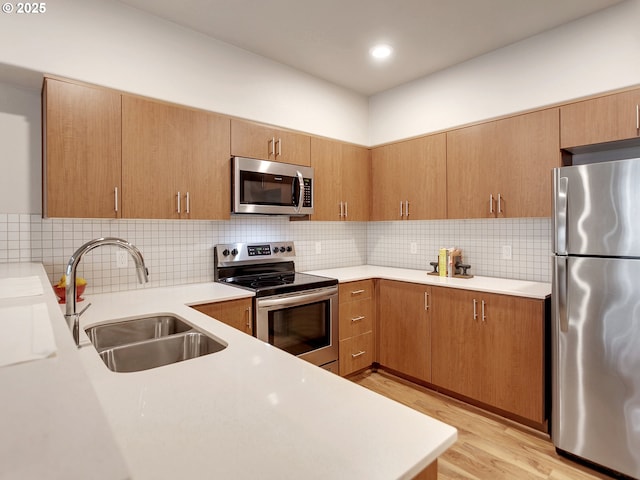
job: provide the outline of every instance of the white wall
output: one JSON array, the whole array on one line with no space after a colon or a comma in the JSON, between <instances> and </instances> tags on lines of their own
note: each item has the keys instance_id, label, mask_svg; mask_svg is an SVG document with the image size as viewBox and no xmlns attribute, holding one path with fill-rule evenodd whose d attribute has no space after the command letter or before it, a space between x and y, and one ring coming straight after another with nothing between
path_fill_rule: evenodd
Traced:
<instances>
[{"instance_id":1,"label":"white wall","mask_svg":"<svg viewBox=\"0 0 640 480\"><path fill-rule=\"evenodd\" d=\"M0 14L0 63L89 82L160 99L300 130L360 144L367 143L368 102L365 97L308 75L152 16L114 1L86 0L57 0L47 3L47 13L35 15Z\"/></svg>"},{"instance_id":2,"label":"white wall","mask_svg":"<svg viewBox=\"0 0 640 480\"><path fill-rule=\"evenodd\" d=\"M576 21L429 76L370 97L370 110L369 145L376 145L521 111L540 107L597 93L640 84L640 0L627 1Z\"/></svg>"},{"instance_id":3,"label":"white wall","mask_svg":"<svg viewBox=\"0 0 640 480\"><path fill-rule=\"evenodd\" d=\"M23 213L41 213L41 119L40 96L39 92L0 83L0 213L18 214Z\"/></svg>"}]
</instances>

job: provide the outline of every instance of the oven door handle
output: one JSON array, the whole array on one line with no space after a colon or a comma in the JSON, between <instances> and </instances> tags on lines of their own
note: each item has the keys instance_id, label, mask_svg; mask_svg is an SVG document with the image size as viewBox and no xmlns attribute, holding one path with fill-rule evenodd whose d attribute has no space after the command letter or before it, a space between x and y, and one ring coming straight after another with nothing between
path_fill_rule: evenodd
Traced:
<instances>
[{"instance_id":1,"label":"oven door handle","mask_svg":"<svg viewBox=\"0 0 640 480\"><path fill-rule=\"evenodd\" d=\"M258 299L257 303L258 308L280 306L292 306L320 301L329 300L337 293L334 291L325 291L313 292L305 294L294 294L283 297L270 299Z\"/></svg>"}]
</instances>

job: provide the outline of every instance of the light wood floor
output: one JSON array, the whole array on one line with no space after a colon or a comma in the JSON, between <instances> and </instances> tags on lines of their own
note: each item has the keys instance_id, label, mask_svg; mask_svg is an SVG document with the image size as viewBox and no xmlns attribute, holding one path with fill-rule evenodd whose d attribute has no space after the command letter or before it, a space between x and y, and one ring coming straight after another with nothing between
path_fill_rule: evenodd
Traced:
<instances>
[{"instance_id":1,"label":"light wood floor","mask_svg":"<svg viewBox=\"0 0 640 480\"><path fill-rule=\"evenodd\" d=\"M350 378L354 382L453 426L458 429L458 441L438 459L438 480L463 479L519 480L524 479L583 480L611 478L557 455L548 437L458 401L405 381L387 373L367 371Z\"/></svg>"}]
</instances>

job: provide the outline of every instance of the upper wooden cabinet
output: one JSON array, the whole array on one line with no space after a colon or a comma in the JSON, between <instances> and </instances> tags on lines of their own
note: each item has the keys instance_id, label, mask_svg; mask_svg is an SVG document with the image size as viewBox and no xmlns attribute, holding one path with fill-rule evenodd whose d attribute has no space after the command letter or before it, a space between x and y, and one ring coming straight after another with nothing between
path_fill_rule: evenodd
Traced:
<instances>
[{"instance_id":1,"label":"upper wooden cabinet","mask_svg":"<svg viewBox=\"0 0 640 480\"><path fill-rule=\"evenodd\" d=\"M241 120L231 119L231 155L296 164L310 167L310 136Z\"/></svg>"},{"instance_id":2,"label":"upper wooden cabinet","mask_svg":"<svg viewBox=\"0 0 640 480\"><path fill-rule=\"evenodd\" d=\"M43 215L49 217L120 218L119 195L121 191L121 103L120 94L110 91L46 78L43 91Z\"/></svg>"},{"instance_id":3,"label":"upper wooden cabinet","mask_svg":"<svg viewBox=\"0 0 640 480\"><path fill-rule=\"evenodd\" d=\"M229 154L230 119L216 114L185 108L125 95L122 99L122 180L124 193L123 204L123 216L129 218L178 219L225 219L230 217Z\"/></svg>"},{"instance_id":4,"label":"upper wooden cabinet","mask_svg":"<svg viewBox=\"0 0 640 480\"><path fill-rule=\"evenodd\" d=\"M446 202L447 174L446 151L446 135L442 133L378 147L372 150L372 187L371 220L404 220L445 219L447 210Z\"/></svg>"},{"instance_id":5,"label":"upper wooden cabinet","mask_svg":"<svg viewBox=\"0 0 640 480\"><path fill-rule=\"evenodd\" d=\"M640 137L640 89L628 91L574 103L561 107L560 112L561 124L561 149Z\"/></svg>"},{"instance_id":6,"label":"upper wooden cabinet","mask_svg":"<svg viewBox=\"0 0 640 480\"><path fill-rule=\"evenodd\" d=\"M557 107L477 125L447 132L447 212L450 219L497 217L547 217L551 215L551 170L561 164L558 134L559 128L559 115Z\"/></svg>"},{"instance_id":7,"label":"upper wooden cabinet","mask_svg":"<svg viewBox=\"0 0 640 480\"><path fill-rule=\"evenodd\" d=\"M311 142L311 165L314 169L314 213L311 217L312 220L332 221L330 220L365 221L369 220L370 193L370 173L371 169L369 149L331 140L312 137Z\"/></svg>"}]
</instances>

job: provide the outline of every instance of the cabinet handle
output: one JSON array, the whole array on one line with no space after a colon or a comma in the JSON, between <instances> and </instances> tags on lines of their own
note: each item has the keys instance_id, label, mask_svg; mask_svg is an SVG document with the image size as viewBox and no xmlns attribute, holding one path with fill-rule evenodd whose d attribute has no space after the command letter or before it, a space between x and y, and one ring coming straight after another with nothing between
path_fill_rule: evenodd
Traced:
<instances>
[{"instance_id":1,"label":"cabinet handle","mask_svg":"<svg viewBox=\"0 0 640 480\"><path fill-rule=\"evenodd\" d=\"M637 104L636 107L636 124L637 134L640 134L640 104Z\"/></svg>"},{"instance_id":2,"label":"cabinet handle","mask_svg":"<svg viewBox=\"0 0 640 480\"><path fill-rule=\"evenodd\" d=\"M341 201L339 205L340 205L340 210L339 217L342 218L343 216L343 202Z\"/></svg>"},{"instance_id":3,"label":"cabinet handle","mask_svg":"<svg viewBox=\"0 0 640 480\"><path fill-rule=\"evenodd\" d=\"M247 331L250 333L251 333L252 329L252 327L250 319L250 309L248 308L246 309L245 310L245 314Z\"/></svg>"},{"instance_id":4,"label":"cabinet handle","mask_svg":"<svg viewBox=\"0 0 640 480\"><path fill-rule=\"evenodd\" d=\"M408 199L405 203L406 207L405 209L406 213L406 217L408 218L410 214L409 208L409 204L410 206Z\"/></svg>"},{"instance_id":5,"label":"cabinet handle","mask_svg":"<svg viewBox=\"0 0 640 480\"><path fill-rule=\"evenodd\" d=\"M404 202L400 201L400 216L402 219L403 215L403 203Z\"/></svg>"},{"instance_id":6,"label":"cabinet handle","mask_svg":"<svg viewBox=\"0 0 640 480\"><path fill-rule=\"evenodd\" d=\"M492 214L494 213L493 203L493 194L490 194L490 209L489 213Z\"/></svg>"},{"instance_id":7,"label":"cabinet handle","mask_svg":"<svg viewBox=\"0 0 640 480\"><path fill-rule=\"evenodd\" d=\"M115 187L114 202L115 200L115 212L118 212L118 192L118 187Z\"/></svg>"},{"instance_id":8,"label":"cabinet handle","mask_svg":"<svg viewBox=\"0 0 640 480\"><path fill-rule=\"evenodd\" d=\"M188 191L186 194L186 213L189 214L190 212L190 194Z\"/></svg>"},{"instance_id":9,"label":"cabinet handle","mask_svg":"<svg viewBox=\"0 0 640 480\"><path fill-rule=\"evenodd\" d=\"M354 354L352 353L351 355L353 359L354 359L363 355L367 352L365 351L359 351L359 352Z\"/></svg>"},{"instance_id":10,"label":"cabinet handle","mask_svg":"<svg viewBox=\"0 0 640 480\"><path fill-rule=\"evenodd\" d=\"M498 196L497 209L497 213L500 214L504 212L502 212L501 203L501 195L499 192Z\"/></svg>"},{"instance_id":11,"label":"cabinet handle","mask_svg":"<svg viewBox=\"0 0 640 480\"><path fill-rule=\"evenodd\" d=\"M273 138L268 142L269 146L269 151L268 156L275 156L275 137L271 137Z\"/></svg>"},{"instance_id":12,"label":"cabinet handle","mask_svg":"<svg viewBox=\"0 0 640 480\"><path fill-rule=\"evenodd\" d=\"M424 309L428 311L430 307L429 304L429 294L428 292L424 292Z\"/></svg>"},{"instance_id":13,"label":"cabinet handle","mask_svg":"<svg viewBox=\"0 0 640 480\"><path fill-rule=\"evenodd\" d=\"M344 202L344 218L346 219L348 216L348 202Z\"/></svg>"},{"instance_id":14,"label":"cabinet handle","mask_svg":"<svg viewBox=\"0 0 640 480\"><path fill-rule=\"evenodd\" d=\"M473 299L473 319L476 320L477 320L478 316L477 311L477 300L475 299Z\"/></svg>"},{"instance_id":15,"label":"cabinet handle","mask_svg":"<svg viewBox=\"0 0 640 480\"><path fill-rule=\"evenodd\" d=\"M281 156L281 150L282 142L281 138L278 138L277 142L276 142L278 146L277 153L275 153L275 146L274 149L275 156Z\"/></svg>"},{"instance_id":16,"label":"cabinet handle","mask_svg":"<svg viewBox=\"0 0 640 480\"><path fill-rule=\"evenodd\" d=\"M486 304L484 300L483 299L481 304L482 314L482 321L485 322L486 322L485 307Z\"/></svg>"},{"instance_id":17,"label":"cabinet handle","mask_svg":"<svg viewBox=\"0 0 640 480\"><path fill-rule=\"evenodd\" d=\"M367 317L365 316L359 316L351 318L351 322L353 323L364 320Z\"/></svg>"},{"instance_id":18,"label":"cabinet handle","mask_svg":"<svg viewBox=\"0 0 640 480\"><path fill-rule=\"evenodd\" d=\"M353 296L361 294L365 292L365 290L364 289L360 289L362 290L351 291L351 295Z\"/></svg>"},{"instance_id":19,"label":"cabinet handle","mask_svg":"<svg viewBox=\"0 0 640 480\"><path fill-rule=\"evenodd\" d=\"M181 194L178 190L177 195L177 213L180 214L181 212Z\"/></svg>"}]
</instances>

